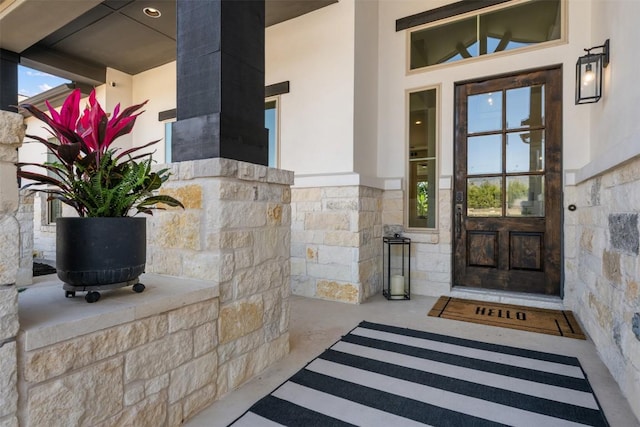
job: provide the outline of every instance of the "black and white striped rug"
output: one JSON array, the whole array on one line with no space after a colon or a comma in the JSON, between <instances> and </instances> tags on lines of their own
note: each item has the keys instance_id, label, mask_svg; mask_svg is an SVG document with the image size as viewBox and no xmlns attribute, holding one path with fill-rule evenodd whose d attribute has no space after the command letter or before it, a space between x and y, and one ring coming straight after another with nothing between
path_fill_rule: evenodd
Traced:
<instances>
[{"instance_id":1,"label":"black and white striped rug","mask_svg":"<svg viewBox=\"0 0 640 427\"><path fill-rule=\"evenodd\" d=\"M558 426L608 426L607 422L579 363L576 358L474 341L419 331L367 322L362 322L359 326L294 375L272 393L259 401L233 423L233 427L292 426L344 426L349 425L397 427L408 426L492 426L501 425L547 427Z\"/></svg>"}]
</instances>

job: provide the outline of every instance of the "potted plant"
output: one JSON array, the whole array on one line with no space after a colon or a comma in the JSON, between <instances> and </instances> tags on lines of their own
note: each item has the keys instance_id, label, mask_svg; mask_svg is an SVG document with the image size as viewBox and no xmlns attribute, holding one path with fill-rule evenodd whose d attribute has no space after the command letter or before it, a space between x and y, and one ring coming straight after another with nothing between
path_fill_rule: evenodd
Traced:
<instances>
[{"instance_id":1,"label":"potted plant","mask_svg":"<svg viewBox=\"0 0 640 427\"><path fill-rule=\"evenodd\" d=\"M131 106L121 111L119 103L109 118L96 99L95 91L91 92L86 106L82 112L80 107L81 93L77 88L65 100L59 112L47 102L49 115L30 104L19 105L48 126L47 130L55 138L55 142L33 135L28 136L43 144L55 157L55 161L42 163L17 163L18 176L33 181L25 186L48 195L48 200L56 199L74 208L79 216L60 218L56 221L56 268L58 277L63 281L67 297L74 297L76 291L88 291L85 297L87 302L96 302L100 297L98 290L129 286L141 293L145 288L137 279L144 270L146 259L146 222L144 217L135 217L138 213L153 214L153 210L163 208L157 204L184 207L181 202L171 196L154 194L170 176L168 169L153 171L151 153L142 153L141 150L158 142L154 141L144 145L124 150L113 147L112 143L119 137L131 132L140 110L146 103ZM39 168L43 173L33 171L31 167Z\"/></svg>"}]
</instances>

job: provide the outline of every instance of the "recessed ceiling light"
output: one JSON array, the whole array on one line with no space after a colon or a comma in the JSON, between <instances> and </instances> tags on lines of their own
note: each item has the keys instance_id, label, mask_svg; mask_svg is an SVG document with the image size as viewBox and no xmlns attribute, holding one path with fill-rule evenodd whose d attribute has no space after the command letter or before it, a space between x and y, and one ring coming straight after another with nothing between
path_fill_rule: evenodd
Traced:
<instances>
[{"instance_id":1,"label":"recessed ceiling light","mask_svg":"<svg viewBox=\"0 0 640 427\"><path fill-rule=\"evenodd\" d=\"M161 12L157 9L152 7L146 7L143 9L143 13L149 17L154 18L158 18L161 16Z\"/></svg>"},{"instance_id":2,"label":"recessed ceiling light","mask_svg":"<svg viewBox=\"0 0 640 427\"><path fill-rule=\"evenodd\" d=\"M422 121L420 120L418 120L414 122L416 123L414 124L418 125L422 124Z\"/></svg>"}]
</instances>

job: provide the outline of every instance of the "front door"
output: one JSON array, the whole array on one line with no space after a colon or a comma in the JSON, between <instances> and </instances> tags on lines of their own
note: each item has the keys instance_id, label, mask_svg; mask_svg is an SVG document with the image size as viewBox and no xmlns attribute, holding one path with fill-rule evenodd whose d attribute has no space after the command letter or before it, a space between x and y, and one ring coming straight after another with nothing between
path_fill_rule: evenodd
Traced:
<instances>
[{"instance_id":1,"label":"front door","mask_svg":"<svg viewBox=\"0 0 640 427\"><path fill-rule=\"evenodd\" d=\"M562 72L560 68L554 68L456 85L455 177L454 186L454 285L479 288L552 295L561 295L562 171L561 156Z\"/></svg>"}]
</instances>

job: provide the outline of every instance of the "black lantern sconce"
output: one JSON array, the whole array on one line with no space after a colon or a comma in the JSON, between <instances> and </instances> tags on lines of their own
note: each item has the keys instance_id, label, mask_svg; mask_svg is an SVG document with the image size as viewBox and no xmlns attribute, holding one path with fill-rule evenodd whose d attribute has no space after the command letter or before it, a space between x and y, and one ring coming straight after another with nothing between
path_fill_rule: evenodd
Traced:
<instances>
[{"instance_id":1,"label":"black lantern sconce","mask_svg":"<svg viewBox=\"0 0 640 427\"><path fill-rule=\"evenodd\" d=\"M609 59L610 43L608 38L603 45L593 47L585 50L586 55L579 57L576 66L576 93L575 104L579 104L594 103L599 101L602 95L602 74L603 68L607 67L609 63ZM594 49L599 51L593 54Z\"/></svg>"},{"instance_id":2,"label":"black lantern sconce","mask_svg":"<svg viewBox=\"0 0 640 427\"><path fill-rule=\"evenodd\" d=\"M410 269L411 247L411 240L398 234L394 234L396 235L383 237L383 295L389 300L410 300L410 279L411 273Z\"/></svg>"}]
</instances>

